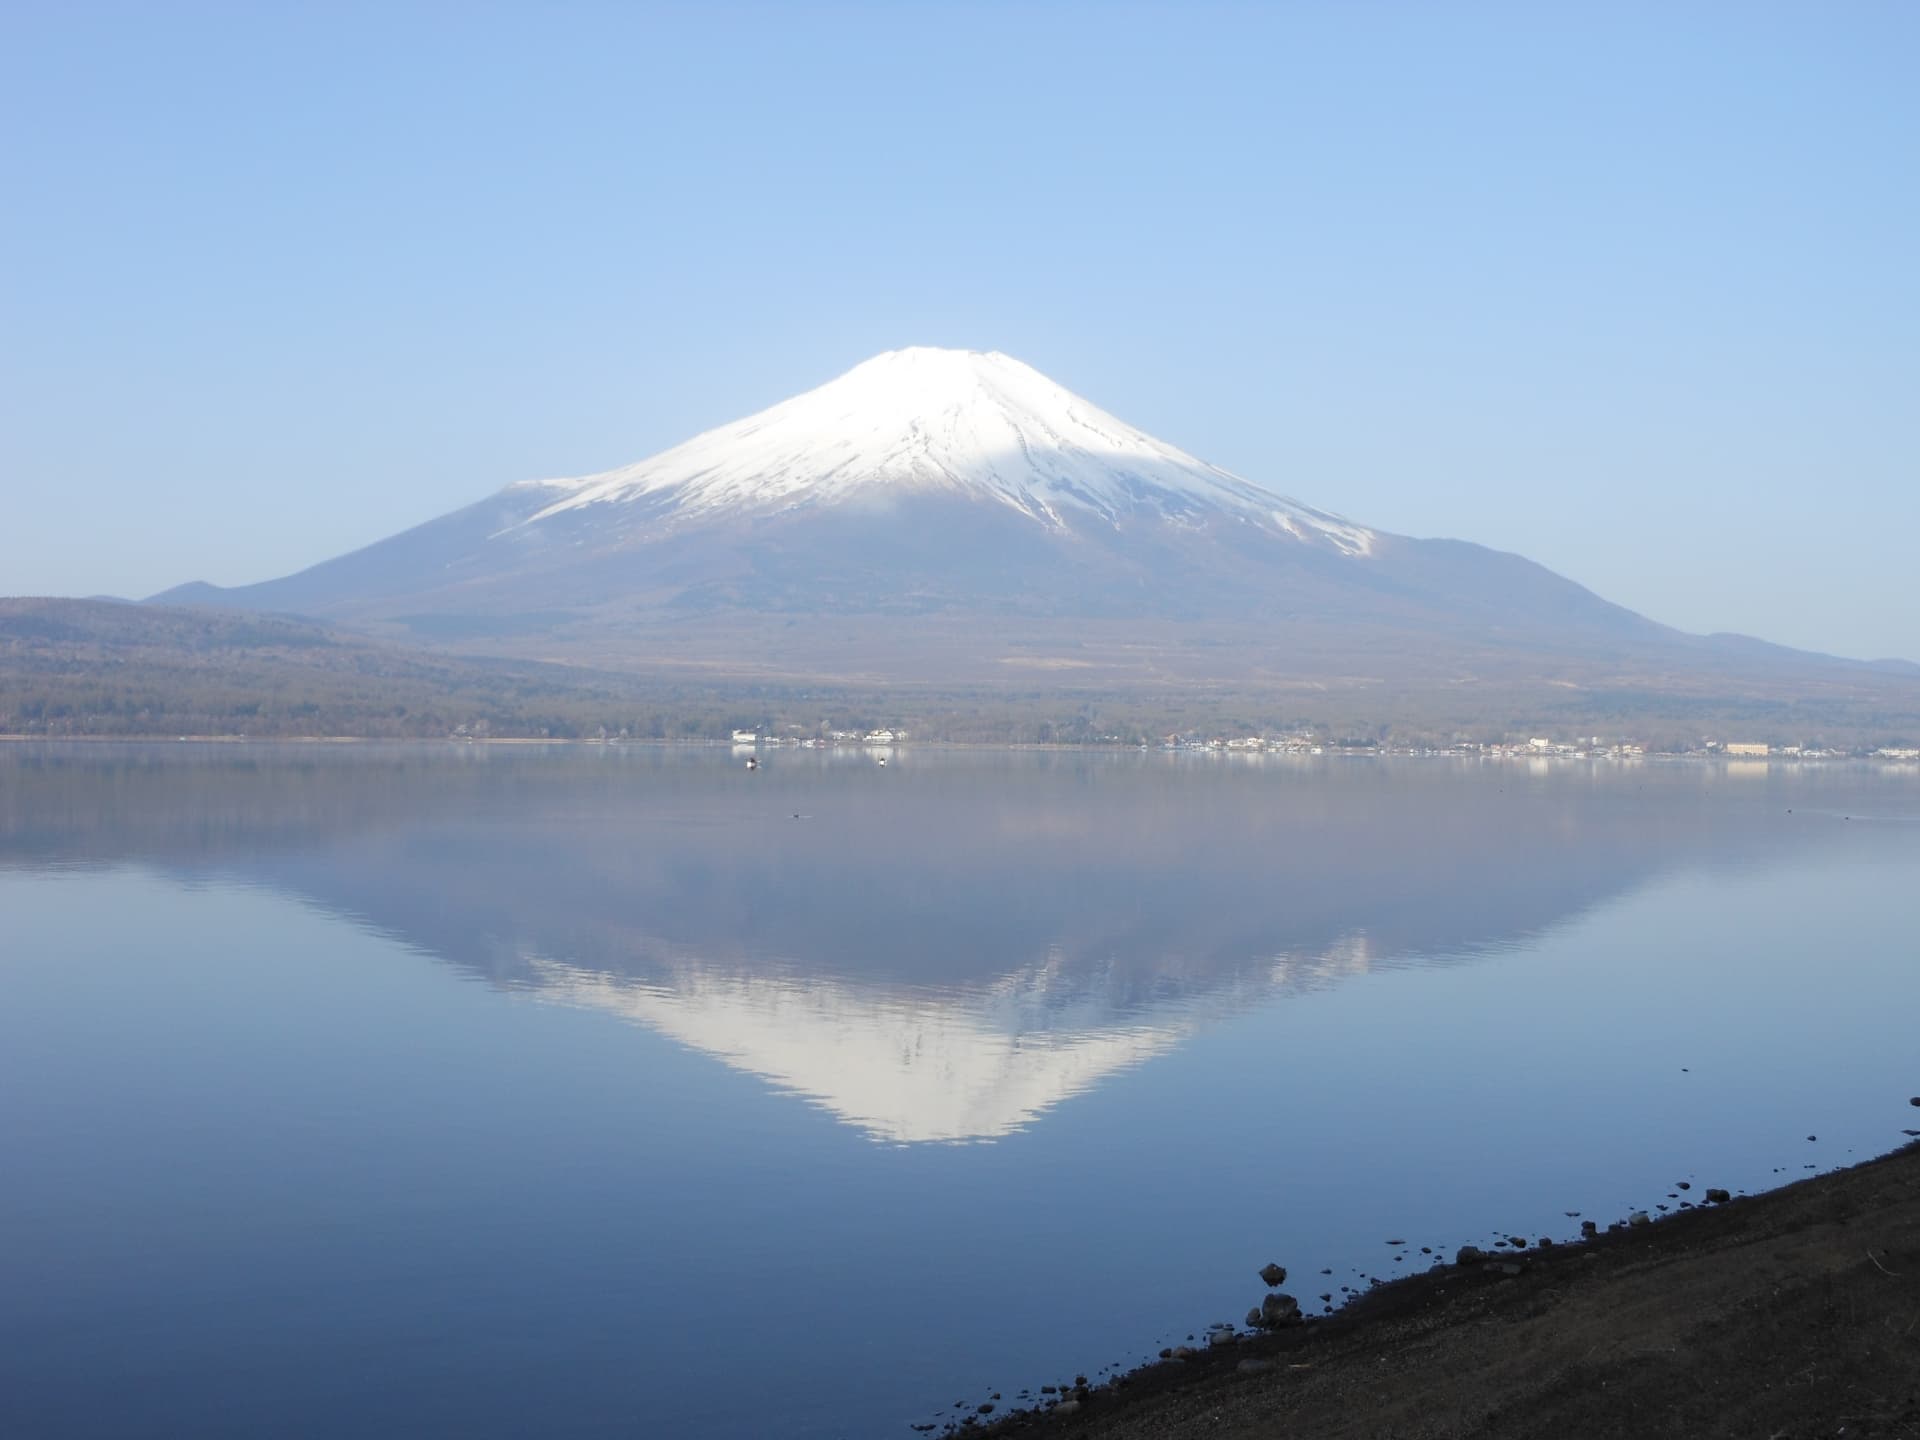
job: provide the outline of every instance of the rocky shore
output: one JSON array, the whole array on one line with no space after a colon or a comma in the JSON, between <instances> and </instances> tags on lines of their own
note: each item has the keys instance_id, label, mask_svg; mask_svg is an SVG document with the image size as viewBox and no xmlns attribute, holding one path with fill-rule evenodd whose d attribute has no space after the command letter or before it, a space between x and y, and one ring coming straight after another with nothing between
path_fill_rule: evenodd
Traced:
<instances>
[{"instance_id":1,"label":"rocky shore","mask_svg":"<svg viewBox=\"0 0 1920 1440\"><path fill-rule=\"evenodd\" d=\"M1878 1159L1747 1198L1706 1191L1708 1202L1653 1220L1638 1214L1569 1244L1462 1250L1450 1262L1365 1292L1327 1318L1303 1319L1277 1262L1248 1275L1272 1290L1248 1315L1248 1332L1221 1330L1101 1385L1076 1377L1033 1397L1033 1409L970 1416L954 1429L969 1436L1095 1436L1113 1440L1297 1436L1444 1438L1476 1436L1655 1437L1920 1437L1920 1140Z\"/></svg>"}]
</instances>

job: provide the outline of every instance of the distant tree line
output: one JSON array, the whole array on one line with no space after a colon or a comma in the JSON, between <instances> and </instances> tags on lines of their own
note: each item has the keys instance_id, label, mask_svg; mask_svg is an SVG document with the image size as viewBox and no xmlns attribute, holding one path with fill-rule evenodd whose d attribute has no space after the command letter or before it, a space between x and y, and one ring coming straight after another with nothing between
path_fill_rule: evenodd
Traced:
<instances>
[{"instance_id":1,"label":"distant tree line","mask_svg":"<svg viewBox=\"0 0 1920 1440\"><path fill-rule=\"evenodd\" d=\"M899 685L880 687L699 682L397 649L296 619L77 601L0 599L0 733L55 737L211 736L723 741L738 729L799 739L906 726L916 740L1027 744L1155 744L1168 735L1299 735L1353 749L1595 735L1661 749L1690 749L1704 736L1845 749L1920 744L1920 715L1855 695L1801 701L1720 699L1639 690L1543 698L1543 689L1512 685L1461 691L1380 690L1301 697L1168 686L1130 690L1009 689Z\"/></svg>"}]
</instances>

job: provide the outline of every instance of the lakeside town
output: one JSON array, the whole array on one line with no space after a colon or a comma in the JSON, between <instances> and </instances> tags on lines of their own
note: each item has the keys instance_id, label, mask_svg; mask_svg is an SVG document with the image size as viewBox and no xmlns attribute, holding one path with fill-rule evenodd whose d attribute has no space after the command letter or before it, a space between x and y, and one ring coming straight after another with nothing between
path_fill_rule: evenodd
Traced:
<instances>
[{"instance_id":1,"label":"lakeside town","mask_svg":"<svg viewBox=\"0 0 1920 1440\"><path fill-rule=\"evenodd\" d=\"M1163 752L1217 756L1413 756L1592 760L1717 759L1736 763L1762 761L1877 761L1920 765L1920 746L1845 747L1812 745L1776 745L1762 741L1704 738L1695 746L1673 749L1652 748L1634 741L1590 736L1564 740L1535 735L1521 741L1480 742L1462 741L1450 745L1396 744L1359 738L1332 740L1307 734L1225 736L1186 732L1165 735L1156 746ZM806 749L853 748L889 750L910 740L907 729L829 730L822 734L802 735L791 725L782 733L763 733L752 729L734 729L729 743L739 751L786 747ZM1106 734L1087 741L1006 747L1011 748L1120 748L1145 751L1156 747L1151 742L1137 742Z\"/></svg>"},{"instance_id":2,"label":"lakeside town","mask_svg":"<svg viewBox=\"0 0 1920 1440\"><path fill-rule=\"evenodd\" d=\"M1160 747L1164 750L1207 753L1320 754L1365 754L1547 759L1628 760L1648 758L1702 758L1738 761L1769 760L1857 760L1920 761L1920 747L1829 747L1805 745L1776 746L1765 742L1703 739L1698 745L1679 749L1655 749L1630 740L1610 741L1594 735L1565 741L1535 735L1523 741L1485 742L1462 741L1451 745L1399 745L1352 740L1331 742L1304 737L1225 737L1167 736Z\"/></svg>"}]
</instances>

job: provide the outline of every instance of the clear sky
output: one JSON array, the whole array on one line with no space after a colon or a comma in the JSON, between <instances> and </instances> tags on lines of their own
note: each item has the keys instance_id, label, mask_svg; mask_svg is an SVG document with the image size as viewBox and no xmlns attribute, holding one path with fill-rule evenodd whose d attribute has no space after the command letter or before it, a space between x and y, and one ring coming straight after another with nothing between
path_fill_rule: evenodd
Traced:
<instances>
[{"instance_id":1,"label":"clear sky","mask_svg":"<svg viewBox=\"0 0 1920 1440\"><path fill-rule=\"evenodd\" d=\"M1920 6L1857 4L778 5L9 3L0 6L0 593L143 594L195 577L231 584L285 573L456 507L513 480L610 468L811 386L884 348L926 343L1008 351L1150 432L1283 492L1388 531L1462 537L1521 552L1659 620L1856 655L1920 655Z\"/></svg>"}]
</instances>

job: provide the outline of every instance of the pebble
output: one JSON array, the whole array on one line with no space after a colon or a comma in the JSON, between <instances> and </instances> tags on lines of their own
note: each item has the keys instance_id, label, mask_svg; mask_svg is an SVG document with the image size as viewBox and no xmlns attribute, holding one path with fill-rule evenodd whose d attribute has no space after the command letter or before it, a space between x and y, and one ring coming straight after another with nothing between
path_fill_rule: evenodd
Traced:
<instances>
[{"instance_id":1,"label":"pebble","mask_svg":"<svg viewBox=\"0 0 1920 1440\"><path fill-rule=\"evenodd\" d=\"M1627 1222L1629 1226L1637 1227L1649 1225L1652 1221L1646 1211L1637 1211L1630 1215Z\"/></svg>"},{"instance_id":2,"label":"pebble","mask_svg":"<svg viewBox=\"0 0 1920 1440\"><path fill-rule=\"evenodd\" d=\"M1597 1222L1590 1220L1582 1221L1581 1229L1582 1235L1590 1238L1598 1235L1598 1227Z\"/></svg>"},{"instance_id":3,"label":"pebble","mask_svg":"<svg viewBox=\"0 0 1920 1440\"><path fill-rule=\"evenodd\" d=\"M1727 1203L1731 1198L1730 1192L1723 1188L1709 1187L1704 1193L1706 1200L1710 1203Z\"/></svg>"},{"instance_id":4,"label":"pebble","mask_svg":"<svg viewBox=\"0 0 1920 1440\"><path fill-rule=\"evenodd\" d=\"M1478 1246L1467 1245L1462 1247L1458 1250L1454 1263L1462 1266L1483 1261L1488 1257Z\"/></svg>"},{"instance_id":5,"label":"pebble","mask_svg":"<svg viewBox=\"0 0 1920 1440\"><path fill-rule=\"evenodd\" d=\"M1259 1271L1259 1278L1270 1288L1276 1288L1285 1282L1288 1273L1286 1269L1276 1263L1270 1262Z\"/></svg>"},{"instance_id":6,"label":"pebble","mask_svg":"<svg viewBox=\"0 0 1920 1440\"><path fill-rule=\"evenodd\" d=\"M1070 1399L1062 1402L1053 1409L1053 1414L1068 1414L1077 1413L1081 1407L1078 1399Z\"/></svg>"}]
</instances>

